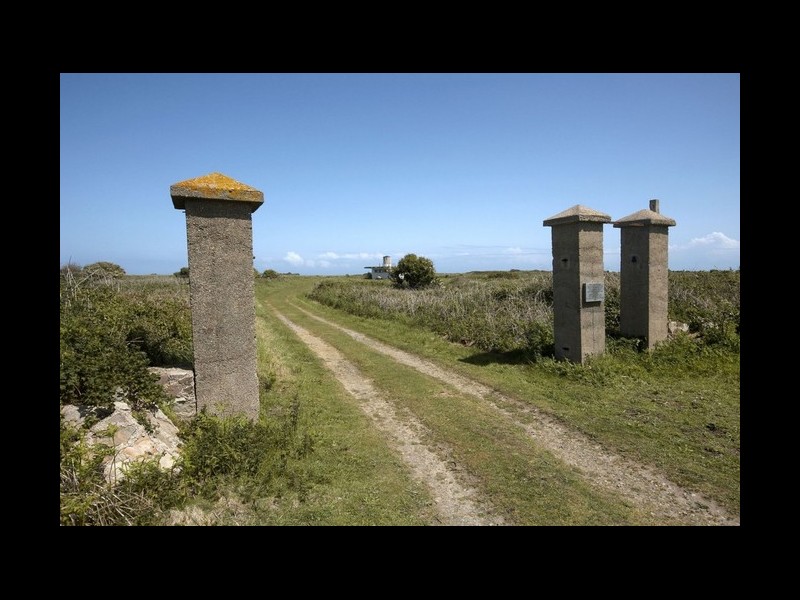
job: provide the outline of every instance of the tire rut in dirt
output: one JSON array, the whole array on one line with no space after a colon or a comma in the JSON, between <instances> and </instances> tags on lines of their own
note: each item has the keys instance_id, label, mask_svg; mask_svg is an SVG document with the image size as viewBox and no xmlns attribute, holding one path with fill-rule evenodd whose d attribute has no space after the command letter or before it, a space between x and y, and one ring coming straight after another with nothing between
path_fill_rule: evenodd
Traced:
<instances>
[{"instance_id":1,"label":"tire rut in dirt","mask_svg":"<svg viewBox=\"0 0 800 600\"><path fill-rule=\"evenodd\" d=\"M317 355L351 395L359 401L359 405L383 434L409 467L413 477L428 487L435 502L441 525L504 525L503 518L492 514L490 507L479 500L477 490L459 480L458 469L451 466L423 442L427 431L424 425L411 415L405 415L401 418L391 403L386 400L368 378L338 350L293 322L273 308L276 315L284 323ZM447 448L439 446L440 453L448 454Z\"/></svg>"}]
</instances>

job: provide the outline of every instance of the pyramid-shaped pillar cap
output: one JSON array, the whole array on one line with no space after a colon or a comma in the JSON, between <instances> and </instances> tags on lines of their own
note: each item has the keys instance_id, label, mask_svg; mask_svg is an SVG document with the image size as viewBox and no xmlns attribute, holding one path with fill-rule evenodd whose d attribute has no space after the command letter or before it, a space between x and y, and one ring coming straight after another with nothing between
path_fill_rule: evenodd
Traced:
<instances>
[{"instance_id":1,"label":"pyramid-shaped pillar cap","mask_svg":"<svg viewBox=\"0 0 800 600\"><path fill-rule=\"evenodd\" d=\"M186 199L195 199L218 200L251 203L251 213L258 209L264 200L263 192L220 173L215 172L199 177L179 182L170 186L170 193L175 209L184 210Z\"/></svg>"},{"instance_id":2,"label":"pyramid-shaped pillar cap","mask_svg":"<svg viewBox=\"0 0 800 600\"><path fill-rule=\"evenodd\" d=\"M613 227L617 228L633 226L650 226L654 225L661 226L676 226L676 221L658 212L647 209L643 209L625 217L619 219L613 222Z\"/></svg>"},{"instance_id":3,"label":"pyramid-shaped pillar cap","mask_svg":"<svg viewBox=\"0 0 800 600\"><path fill-rule=\"evenodd\" d=\"M543 226L552 226L578 222L584 222L607 223L611 221L611 217L604 213L592 209L583 205L578 204L559 213L543 221Z\"/></svg>"}]
</instances>

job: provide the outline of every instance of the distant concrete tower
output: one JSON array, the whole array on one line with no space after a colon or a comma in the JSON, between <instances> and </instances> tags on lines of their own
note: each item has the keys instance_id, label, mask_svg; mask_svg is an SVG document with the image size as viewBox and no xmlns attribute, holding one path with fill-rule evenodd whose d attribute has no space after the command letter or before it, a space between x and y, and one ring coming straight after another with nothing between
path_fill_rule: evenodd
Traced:
<instances>
[{"instance_id":1,"label":"distant concrete tower","mask_svg":"<svg viewBox=\"0 0 800 600\"><path fill-rule=\"evenodd\" d=\"M383 266L387 268L391 268L391 256L387 255L383 257Z\"/></svg>"},{"instance_id":2,"label":"distant concrete tower","mask_svg":"<svg viewBox=\"0 0 800 600\"><path fill-rule=\"evenodd\" d=\"M576 205L545 220L542 225L552 227L554 331L555 355L557 359L567 359L576 363L583 363L587 356L604 353L605 346L604 268L603 263L603 224L611 221L610 216L581 205Z\"/></svg>"},{"instance_id":3,"label":"distant concrete tower","mask_svg":"<svg viewBox=\"0 0 800 600\"><path fill-rule=\"evenodd\" d=\"M676 221L659 213L659 200L652 199L649 210L644 209L615 221L612 226L621 229L620 306L620 333L627 337L639 337L644 339L648 349L668 337L668 227L675 226Z\"/></svg>"},{"instance_id":4,"label":"distant concrete tower","mask_svg":"<svg viewBox=\"0 0 800 600\"><path fill-rule=\"evenodd\" d=\"M197 408L219 415L242 414L252 419L258 418L260 408L257 370L252 231L251 213L258 209L264 201L262 192L219 173L211 174L177 183L169 188L175 209L185 209L186 221Z\"/></svg>"}]
</instances>

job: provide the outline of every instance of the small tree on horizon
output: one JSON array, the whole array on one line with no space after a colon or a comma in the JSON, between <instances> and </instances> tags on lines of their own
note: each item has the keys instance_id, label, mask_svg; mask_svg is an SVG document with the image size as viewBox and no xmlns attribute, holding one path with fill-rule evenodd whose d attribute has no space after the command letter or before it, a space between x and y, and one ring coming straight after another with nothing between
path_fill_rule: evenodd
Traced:
<instances>
[{"instance_id":1,"label":"small tree on horizon","mask_svg":"<svg viewBox=\"0 0 800 600\"><path fill-rule=\"evenodd\" d=\"M436 274L433 262L428 258L411 253L406 255L399 260L397 264L390 272L390 276L396 287L408 287L412 289L417 289L425 287L436 282Z\"/></svg>"}]
</instances>

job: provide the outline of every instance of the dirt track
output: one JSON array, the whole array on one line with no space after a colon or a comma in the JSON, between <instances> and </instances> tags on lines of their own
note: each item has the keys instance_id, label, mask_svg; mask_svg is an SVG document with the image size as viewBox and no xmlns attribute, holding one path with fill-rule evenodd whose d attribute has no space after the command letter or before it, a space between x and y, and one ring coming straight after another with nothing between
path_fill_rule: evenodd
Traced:
<instances>
[{"instance_id":1,"label":"dirt track","mask_svg":"<svg viewBox=\"0 0 800 600\"><path fill-rule=\"evenodd\" d=\"M618 494L658 518L673 519L692 525L739 525L739 519L731 515L714 501L682 488L654 469L631 461L607 450L578 432L572 430L528 404L500 393L483 384L444 369L431 362L368 337L295 306L297 310L344 333L373 350L448 384L459 391L479 398L523 430L531 439L566 463L577 468L591 484ZM299 337L320 357L350 393L360 400L365 411L388 437L409 465L414 476L428 485L437 501L444 524L502 524L500 519L491 517L491 507L476 504L477 493L458 476L458 467L440 457L446 449L437 448L438 454L424 445L419 434L425 427L411 415L398 416L393 408L358 370L335 349L278 313L279 318L296 332Z\"/></svg>"},{"instance_id":2,"label":"dirt track","mask_svg":"<svg viewBox=\"0 0 800 600\"><path fill-rule=\"evenodd\" d=\"M320 339L279 313L278 318L294 331L303 342L323 361L349 393L358 400L361 408L373 421L380 431L388 437L391 446L398 452L409 467L413 477L428 487L435 501L440 522L445 525L502 525L502 518L486 515L487 507L476 503L474 499L477 495L476 490L463 482L454 468L423 442L424 426L410 414L400 418L393 406L383 398L379 392L365 376L334 347ZM445 448L439 447L439 453L446 452Z\"/></svg>"}]
</instances>

